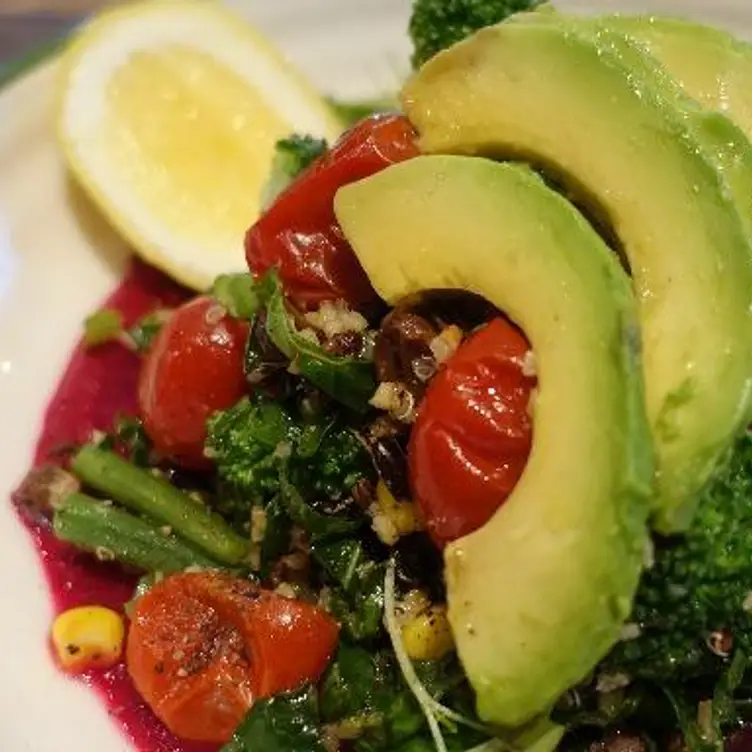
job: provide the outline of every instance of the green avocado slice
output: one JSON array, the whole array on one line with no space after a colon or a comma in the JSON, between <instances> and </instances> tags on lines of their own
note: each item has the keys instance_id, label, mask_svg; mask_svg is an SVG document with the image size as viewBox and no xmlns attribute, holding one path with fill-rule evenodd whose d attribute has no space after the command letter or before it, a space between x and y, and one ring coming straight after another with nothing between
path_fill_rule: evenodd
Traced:
<instances>
[{"instance_id":1,"label":"green avocado slice","mask_svg":"<svg viewBox=\"0 0 752 752\"><path fill-rule=\"evenodd\" d=\"M617 51L622 62L638 73L643 82L650 87L681 113L686 126L703 147L707 155L724 179L744 223L748 237L752 238L752 144L742 128L720 111L705 108L690 95L690 88L682 87L676 77L677 61L671 58L672 68L667 67L655 53L657 45L650 44L639 34L640 24L636 18L616 16L589 18L566 15L548 11L521 13L510 18L509 22L516 22L559 25L565 28L569 27L589 36L597 45ZM705 27L690 24L687 28L700 30ZM715 39L716 31L709 30L710 39ZM682 38L688 42L694 38L693 34ZM650 19L650 29L658 19ZM725 35L721 32L716 32L722 39Z\"/></svg>"},{"instance_id":2,"label":"green avocado slice","mask_svg":"<svg viewBox=\"0 0 752 752\"><path fill-rule=\"evenodd\" d=\"M686 20L662 17L609 15L599 18L602 23L612 29L626 34L645 44L649 50L666 68L689 95L709 110L729 115L752 139L752 46L721 30Z\"/></svg>"},{"instance_id":3,"label":"green avocado slice","mask_svg":"<svg viewBox=\"0 0 752 752\"><path fill-rule=\"evenodd\" d=\"M531 458L512 496L483 528L447 547L445 554L449 615L462 663L476 692L480 717L504 727L516 728L547 712L566 689L583 679L614 644L629 612L645 554L653 468L650 432L645 412L636 309L628 277L597 233L569 203L526 167L463 156L421 156L339 190L334 202L337 218L376 290L391 305L407 295L434 288L467 290L489 299L525 331L536 355L539 390L533 406L534 436Z\"/></svg>"},{"instance_id":4,"label":"green avocado slice","mask_svg":"<svg viewBox=\"0 0 752 752\"><path fill-rule=\"evenodd\" d=\"M641 52L632 45L628 63L617 46L600 43L590 34L557 24L512 22L485 29L429 61L403 89L405 111L420 132L422 151L525 159L544 169L615 233L630 266L637 295L642 334L647 403L658 459L656 525L664 533L684 529L691 519L698 496L750 415L752 376L752 249L730 191L704 146L677 108L649 82L656 68L647 55L650 75L633 66Z\"/></svg>"}]
</instances>

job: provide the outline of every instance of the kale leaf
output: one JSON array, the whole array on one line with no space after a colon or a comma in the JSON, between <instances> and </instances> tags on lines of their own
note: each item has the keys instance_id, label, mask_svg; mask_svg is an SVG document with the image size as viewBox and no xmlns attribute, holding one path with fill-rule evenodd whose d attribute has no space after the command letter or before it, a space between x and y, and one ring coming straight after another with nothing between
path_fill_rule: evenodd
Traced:
<instances>
[{"instance_id":1,"label":"kale leaf","mask_svg":"<svg viewBox=\"0 0 752 752\"><path fill-rule=\"evenodd\" d=\"M233 736L230 742L223 747L221 752L327 752L319 729L316 691L311 687L305 687L295 692L278 695L268 699L257 700Z\"/></svg>"},{"instance_id":2,"label":"kale leaf","mask_svg":"<svg viewBox=\"0 0 752 752\"><path fill-rule=\"evenodd\" d=\"M361 541L352 538L342 540L313 544L312 551L315 560L323 568L335 587L330 596L329 608L341 624L345 634L354 642L368 641L377 638L381 632L384 603L384 588L385 566L368 555Z\"/></svg>"},{"instance_id":3,"label":"kale leaf","mask_svg":"<svg viewBox=\"0 0 752 752\"><path fill-rule=\"evenodd\" d=\"M266 324L268 336L277 348L289 358L295 371L334 400L357 412L365 412L376 388L375 368L372 362L364 358L339 356L329 353L315 340L298 331L288 313L282 287L276 274L272 273L270 277L275 281L276 287L269 301L266 311Z\"/></svg>"},{"instance_id":4,"label":"kale leaf","mask_svg":"<svg viewBox=\"0 0 752 752\"><path fill-rule=\"evenodd\" d=\"M216 413L208 422L207 454L215 461L220 487L215 509L237 527L247 528L254 505L267 509L271 500L278 496L278 508L314 537L340 535L355 530L360 524L345 516L317 511L310 502L335 502L348 497L356 483L372 473L369 456L350 429L334 416L323 416L318 423L307 423L290 407L259 392L240 401L230 409Z\"/></svg>"}]
</instances>

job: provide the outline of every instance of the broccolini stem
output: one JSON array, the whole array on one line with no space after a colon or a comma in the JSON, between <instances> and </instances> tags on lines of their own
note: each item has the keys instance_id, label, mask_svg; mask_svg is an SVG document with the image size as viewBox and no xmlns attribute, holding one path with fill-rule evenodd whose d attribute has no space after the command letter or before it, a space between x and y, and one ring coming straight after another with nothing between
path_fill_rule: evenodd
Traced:
<instances>
[{"instance_id":1,"label":"broccolini stem","mask_svg":"<svg viewBox=\"0 0 752 752\"><path fill-rule=\"evenodd\" d=\"M113 560L151 572L169 573L193 566L220 568L219 564L180 540L166 530L159 530L155 524L144 520L114 506L80 493L73 493L54 508L53 527L56 537L95 554L101 560Z\"/></svg>"},{"instance_id":2,"label":"broccolini stem","mask_svg":"<svg viewBox=\"0 0 752 752\"><path fill-rule=\"evenodd\" d=\"M230 565L239 565L249 553L249 542L234 532L222 518L170 484L161 477L134 465L115 454L92 445L86 445L78 452L72 463L72 469L82 482L131 510L148 515L159 522L170 526L176 535L188 541L219 562Z\"/></svg>"}]
</instances>

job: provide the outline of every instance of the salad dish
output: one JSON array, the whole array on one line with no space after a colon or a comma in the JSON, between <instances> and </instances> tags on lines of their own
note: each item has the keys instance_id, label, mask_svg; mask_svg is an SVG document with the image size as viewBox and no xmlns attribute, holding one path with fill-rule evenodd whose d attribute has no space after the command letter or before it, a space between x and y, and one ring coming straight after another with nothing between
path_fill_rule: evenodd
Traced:
<instances>
[{"instance_id":1,"label":"salad dish","mask_svg":"<svg viewBox=\"0 0 752 752\"><path fill-rule=\"evenodd\" d=\"M372 104L325 101L257 31L212 3L152 0L111 10L87 24L63 53L58 137L72 176L137 254L116 292L85 320L83 336L50 403L32 467L12 499L42 558L56 605L50 648L60 668L98 688L113 716L141 752L626 752L752 750L752 275L752 47L718 30L679 19L633 16L577 17L528 0L415 0L410 27L413 71L397 95Z\"/></svg>"}]
</instances>

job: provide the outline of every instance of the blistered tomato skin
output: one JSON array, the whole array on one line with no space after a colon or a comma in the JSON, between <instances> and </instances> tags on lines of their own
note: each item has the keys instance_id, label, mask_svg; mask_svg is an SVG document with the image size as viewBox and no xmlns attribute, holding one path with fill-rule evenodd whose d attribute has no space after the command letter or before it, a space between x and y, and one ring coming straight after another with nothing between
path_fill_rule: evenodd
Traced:
<instances>
[{"instance_id":1,"label":"blistered tomato skin","mask_svg":"<svg viewBox=\"0 0 752 752\"><path fill-rule=\"evenodd\" d=\"M158 453L189 469L203 469L211 466L203 454L207 420L214 412L231 407L246 393L246 385L243 369L244 348L248 334L248 323L231 318L214 299L203 295L178 308L156 338L143 363L139 383L139 403L145 429Z\"/></svg>"},{"instance_id":2,"label":"blistered tomato skin","mask_svg":"<svg viewBox=\"0 0 752 752\"><path fill-rule=\"evenodd\" d=\"M536 379L525 375L523 365L529 347L524 337L506 319L494 320L463 343L430 384L411 434L408 456L412 491L424 514L429 534L439 547L468 534L485 524L509 495L521 476L528 458L532 437L529 403Z\"/></svg>"},{"instance_id":3,"label":"blistered tomato skin","mask_svg":"<svg viewBox=\"0 0 752 752\"><path fill-rule=\"evenodd\" d=\"M246 238L246 258L252 273L261 274L273 267L277 267L287 294L298 307L309 310L317 307L324 301L342 299L356 309L365 310L379 299L335 219L333 205L335 194L340 187L372 175L392 164L417 156L416 133L407 119L400 115L382 115L366 119L344 134L328 153L321 157L290 186L248 232Z\"/></svg>"},{"instance_id":4,"label":"blistered tomato skin","mask_svg":"<svg viewBox=\"0 0 752 752\"><path fill-rule=\"evenodd\" d=\"M338 640L338 626L328 614L310 603L285 598L250 582L216 572L175 574L162 580L136 602L126 652L128 671L137 689L157 715L176 736L184 739L221 744L227 742L255 700L299 687L318 680L328 665Z\"/></svg>"}]
</instances>

